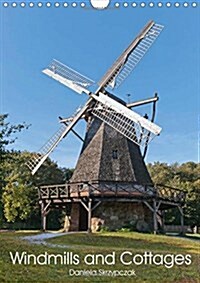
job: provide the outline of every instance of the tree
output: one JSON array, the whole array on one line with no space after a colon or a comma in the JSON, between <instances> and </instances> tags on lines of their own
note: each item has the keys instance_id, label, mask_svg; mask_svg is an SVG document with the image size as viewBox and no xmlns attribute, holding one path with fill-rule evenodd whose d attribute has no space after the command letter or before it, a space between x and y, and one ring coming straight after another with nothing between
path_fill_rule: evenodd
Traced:
<instances>
[{"instance_id":1,"label":"tree","mask_svg":"<svg viewBox=\"0 0 200 283\"><path fill-rule=\"evenodd\" d=\"M72 176L74 171L74 169L68 168L63 168L61 169L63 174L64 180L64 182L68 182Z\"/></svg>"},{"instance_id":2,"label":"tree","mask_svg":"<svg viewBox=\"0 0 200 283\"><path fill-rule=\"evenodd\" d=\"M166 163L154 162L156 163L152 164L151 163L147 165L152 179L155 184L161 184L170 185L172 180L174 177L174 173L176 169L177 165L178 164L171 166Z\"/></svg>"},{"instance_id":3,"label":"tree","mask_svg":"<svg viewBox=\"0 0 200 283\"><path fill-rule=\"evenodd\" d=\"M4 153L6 150L6 146L12 143L14 143L17 138L18 137L13 138L13 134L15 134L22 131L23 129L27 129L29 126L24 123L15 125L12 125L8 122L6 122L7 117L8 119L8 114L0 114L0 124L1 128L0 133L0 153Z\"/></svg>"},{"instance_id":4,"label":"tree","mask_svg":"<svg viewBox=\"0 0 200 283\"><path fill-rule=\"evenodd\" d=\"M4 214L8 222L12 222L22 219L20 220L26 219L34 213L39 214L38 197L38 193L37 188L41 185L53 184L55 183L59 184L64 183L65 178L64 171L58 167L56 163L52 161L48 158L38 172L33 177L30 172L30 171L26 165L27 160L30 160L33 154L28 152L22 152L12 151L6 154L11 155L4 164L4 169L6 170L5 177L5 185L3 188L3 193L2 197L3 201Z\"/></svg>"},{"instance_id":5,"label":"tree","mask_svg":"<svg viewBox=\"0 0 200 283\"><path fill-rule=\"evenodd\" d=\"M2 199L3 199L4 206L4 210L5 218L6 218L8 222L14 222L17 218L22 219L22 220L27 218L31 211L31 206L30 191L32 188L27 186L23 181L23 180L19 174L11 174L7 179L7 183L3 191Z\"/></svg>"},{"instance_id":6,"label":"tree","mask_svg":"<svg viewBox=\"0 0 200 283\"><path fill-rule=\"evenodd\" d=\"M181 180L183 189L187 191L186 199L185 214L185 222L192 227L196 226L200 228L200 180L199 176L200 168L200 163L188 162L181 165L180 166L177 174L178 174Z\"/></svg>"},{"instance_id":7,"label":"tree","mask_svg":"<svg viewBox=\"0 0 200 283\"><path fill-rule=\"evenodd\" d=\"M200 164L193 162L187 162L180 165L177 163L171 164L155 162L154 164L148 164L148 168L151 176L155 184L161 184L166 185L184 190L186 193L186 199L184 208L185 222L186 225L195 226L200 226L200 181L199 176L200 168ZM178 221L179 215L178 211L173 210L169 210L166 214L166 219L169 223L174 224L179 224L180 222Z\"/></svg>"},{"instance_id":8,"label":"tree","mask_svg":"<svg viewBox=\"0 0 200 283\"><path fill-rule=\"evenodd\" d=\"M2 188L5 184L5 176L4 163L9 158L12 156L8 155L9 150L8 152L7 146L14 143L17 138L16 136L15 138L15 134L20 132L24 129L26 129L30 126L24 123L15 125L12 125L8 122L5 120L8 118L8 114L0 114L0 195L1 193Z\"/></svg>"},{"instance_id":9,"label":"tree","mask_svg":"<svg viewBox=\"0 0 200 283\"><path fill-rule=\"evenodd\" d=\"M38 193L37 188L41 185L56 184L54 183L60 184L66 182L71 177L73 170L71 169L59 168L56 163L52 161L48 158L41 167L39 171L33 176L31 175L30 171L26 165L26 162L32 158L33 153L17 151L13 149L9 151L8 146L14 143L16 139L16 134L29 127L29 126L24 123L16 125L11 125L7 120L9 115L5 114L6 115L0 115L0 123L1 127L0 132L0 154L1 158L0 169L0 222L5 221L11 222L22 221L27 221L31 219L32 223L34 218L37 226L40 221L39 217L40 211L38 203Z\"/></svg>"},{"instance_id":10,"label":"tree","mask_svg":"<svg viewBox=\"0 0 200 283\"><path fill-rule=\"evenodd\" d=\"M24 129L27 129L29 126L24 123L15 125L11 125L8 121L7 123L8 114L0 114L0 222L2 222L3 216L3 210L2 197L3 189L6 185L7 169L8 169L5 164L9 162L11 162L11 156L9 153L9 149L8 151L7 146L14 143L16 139L15 134L20 132Z\"/></svg>"}]
</instances>

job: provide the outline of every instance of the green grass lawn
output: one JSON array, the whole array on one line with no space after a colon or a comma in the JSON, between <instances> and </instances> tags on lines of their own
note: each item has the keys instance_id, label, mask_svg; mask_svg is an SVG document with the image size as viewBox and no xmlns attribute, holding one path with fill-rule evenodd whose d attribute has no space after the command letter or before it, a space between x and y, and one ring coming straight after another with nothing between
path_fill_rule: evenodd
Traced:
<instances>
[{"instance_id":1,"label":"green grass lawn","mask_svg":"<svg viewBox=\"0 0 200 283\"><path fill-rule=\"evenodd\" d=\"M38 245L28 243L19 237L34 233L14 232L7 232L5 233L0 233L0 282L17 282L21 283L26 282L82 282L133 282L140 283L144 282L151 283L199 283L200 248L199 241L195 240L165 236L127 232L110 232L90 234L84 233L67 235L47 240L48 246L42 244ZM132 264L127 266L121 263L119 257L124 251L128 251L134 254L139 254L143 255L145 251L163 255L170 254L176 255L181 254L185 255L189 253L192 257L192 265L176 265L171 268L167 268L163 265L159 266L153 265L136 265ZM13 265L9 253L18 251L20 253L24 251L30 254L39 255L46 252L50 254L62 254L65 252L72 252L80 256L80 265L64 265L59 264L39 265L29 264L31 265L19 264ZM79 277L69 275L69 269L82 269L97 270L101 269L114 271L115 270L135 270L136 276L128 277L94 276L83 276ZM100 254L105 256L114 252L116 260L115 265L106 265L99 261L97 265L87 265L84 261L84 257L88 254ZM128 261L132 257L128 256L124 258Z\"/></svg>"}]
</instances>

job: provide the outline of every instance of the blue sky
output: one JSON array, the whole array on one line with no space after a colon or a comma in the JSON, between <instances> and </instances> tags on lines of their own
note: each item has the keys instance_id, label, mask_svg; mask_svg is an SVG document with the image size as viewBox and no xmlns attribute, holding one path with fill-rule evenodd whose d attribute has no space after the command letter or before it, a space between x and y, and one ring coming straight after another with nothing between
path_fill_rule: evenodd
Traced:
<instances>
[{"instance_id":1,"label":"blue sky","mask_svg":"<svg viewBox=\"0 0 200 283\"><path fill-rule=\"evenodd\" d=\"M127 8L111 9L100 11L92 9L74 8L5 8L1 8L1 103L1 113L9 113L9 122L14 123L25 122L32 125L28 130L19 135L15 147L20 150L37 151L59 127L58 116L68 117L81 105L85 103L88 97L78 95L55 81L42 74L41 70L47 66L53 58L57 59L91 78L97 82L121 53L150 19L165 26L164 30L149 51L130 76L115 93L126 100L126 94L131 93L131 101L150 97L157 91L160 98L155 122L163 128L161 135L153 140L150 145L146 161L151 162L157 161L171 163L175 162L198 161L198 126L200 82L199 59L200 49L200 16L199 7L195 8ZM60 166L74 167L80 151L81 143L72 133L57 147L51 156ZM75 128L84 136L85 124L82 120ZM144 114L148 109L145 108L137 108L138 113Z\"/></svg>"}]
</instances>

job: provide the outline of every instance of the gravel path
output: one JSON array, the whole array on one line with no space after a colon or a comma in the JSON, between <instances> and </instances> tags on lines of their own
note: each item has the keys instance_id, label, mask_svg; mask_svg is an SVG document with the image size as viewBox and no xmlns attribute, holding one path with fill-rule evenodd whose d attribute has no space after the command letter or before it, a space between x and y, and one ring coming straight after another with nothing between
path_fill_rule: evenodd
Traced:
<instances>
[{"instance_id":1,"label":"gravel path","mask_svg":"<svg viewBox=\"0 0 200 283\"><path fill-rule=\"evenodd\" d=\"M46 240L57 237L62 236L78 233L84 233L82 232L72 232L52 233L48 232L50 233L43 233L35 235L19 237L22 239L27 241L32 244L36 244L43 245L50 247L64 248L68 248L72 246L63 245L53 244L46 241Z\"/></svg>"},{"instance_id":2,"label":"gravel path","mask_svg":"<svg viewBox=\"0 0 200 283\"><path fill-rule=\"evenodd\" d=\"M63 245L55 244L48 242L46 240L57 237L73 234L80 233L86 233L84 232L61 232L63 233L56 232L58 233L52 232L46 232L48 233L43 233L35 235L19 237L22 239L27 241L32 244L36 244L43 245L50 247L63 248L72 248L72 246L67 245ZM174 236L170 235L173 237L179 238L190 241L195 242L199 241L199 239L192 238L186 237L177 236L173 235ZM73 245L73 248L75 248L78 247Z\"/></svg>"}]
</instances>

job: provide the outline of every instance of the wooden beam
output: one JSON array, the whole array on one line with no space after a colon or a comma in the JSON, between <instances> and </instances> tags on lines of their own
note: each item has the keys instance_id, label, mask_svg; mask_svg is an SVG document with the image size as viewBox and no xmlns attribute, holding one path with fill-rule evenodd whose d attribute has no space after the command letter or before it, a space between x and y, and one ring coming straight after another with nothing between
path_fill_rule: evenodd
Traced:
<instances>
[{"instance_id":1,"label":"wooden beam","mask_svg":"<svg viewBox=\"0 0 200 283\"><path fill-rule=\"evenodd\" d=\"M153 203L153 209L154 207L153 212L153 220L154 230L154 234L157 234L158 225L157 224L157 210L156 205L156 201L154 198Z\"/></svg>"},{"instance_id":2,"label":"wooden beam","mask_svg":"<svg viewBox=\"0 0 200 283\"><path fill-rule=\"evenodd\" d=\"M154 123L156 110L156 103L158 100L159 99L157 93L155 93L155 95L153 99L153 108L152 113L151 122ZM145 144L145 147L143 153L143 157L142 155L143 159L147 156L146 155L148 147L148 143L150 138L150 132L148 132Z\"/></svg>"},{"instance_id":3,"label":"wooden beam","mask_svg":"<svg viewBox=\"0 0 200 283\"><path fill-rule=\"evenodd\" d=\"M153 213L154 211L153 207L151 207L151 205L146 201L144 201L144 203Z\"/></svg>"},{"instance_id":4,"label":"wooden beam","mask_svg":"<svg viewBox=\"0 0 200 283\"><path fill-rule=\"evenodd\" d=\"M50 199L47 204L46 203L46 207L45 205L43 209L44 213L48 214L46 213L50 212L48 211L47 210L51 203Z\"/></svg>"},{"instance_id":5,"label":"wooden beam","mask_svg":"<svg viewBox=\"0 0 200 283\"><path fill-rule=\"evenodd\" d=\"M48 209L51 203L50 199L45 206L45 204L43 201L41 204L41 211L42 225L42 229L45 233L46 229L46 219L48 214L50 210L51 209Z\"/></svg>"},{"instance_id":6,"label":"wooden beam","mask_svg":"<svg viewBox=\"0 0 200 283\"><path fill-rule=\"evenodd\" d=\"M160 206L162 202L163 201L159 201L157 206L156 207L156 212L158 212Z\"/></svg>"},{"instance_id":7,"label":"wooden beam","mask_svg":"<svg viewBox=\"0 0 200 283\"><path fill-rule=\"evenodd\" d=\"M101 203L101 201L99 201L99 202L95 204L92 208L92 211L96 209Z\"/></svg>"},{"instance_id":8,"label":"wooden beam","mask_svg":"<svg viewBox=\"0 0 200 283\"><path fill-rule=\"evenodd\" d=\"M181 203L177 203L170 201L163 201L162 199L162 204L164 204L172 206L179 206L180 204Z\"/></svg>"},{"instance_id":9,"label":"wooden beam","mask_svg":"<svg viewBox=\"0 0 200 283\"><path fill-rule=\"evenodd\" d=\"M88 208L86 204L81 200L80 201L84 208L88 211Z\"/></svg>"},{"instance_id":10,"label":"wooden beam","mask_svg":"<svg viewBox=\"0 0 200 283\"><path fill-rule=\"evenodd\" d=\"M91 233L91 223L92 209L92 199L89 199L88 204L88 233Z\"/></svg>"},{"instance_id":11,"label":"wooden beam","mask_svg":"<svg viewBox=\"0 0 200 283\"><path fill-rule=\"evenodd\" d=\"M184 225L184 217L183 208L180 206L178 206L179 212L180 212L180 216L181 220L180 218L181 222L181 230L180 234L183 235L185 234Z\"/></svg>"},{"instance_id":12,"label":"wooden beam","mask_svg":"<svg viewBox=\"0 0 200 283\"><path fill-rule=\"evenodd\" d=\"M84 140L75 130L71 129L71 132L76 136L83 142L84 142ZM64 118L63 120L63 118L59 116L60 122L61 122L67 126L68 126L67 120L66 122ZM71 119L70 123L72 121Z\"/></svg>"},{"instance_id":13,"label":"wooden beam","mask_svg":"<svg viewBox=\"0 0 200 283\"><path fill-rule=\"evenodd\" d=\"M156 205L156 201L154 198L153 203L153 207L146 201L144 201L144 204L150 209L153 214L153 230L154 234L157 234L158 225L157 224L157 211L160 205L160 201L158 204L159 205Z\"/></svg>"},{"instance_id":14,"label":"wooden beam","mask_svg":"<svg viewBox=\"0 0 200 283\"><path fill-rule=\"evenodd\" d=\"M158 98L157 93L153 98L149 98L147 99L141 100L126 104L127 107L130 108L139 106L147 104L158 101L159 100L159 96Z\"/></svg>"},{"instance_id":15,"label":"wooden beam","mask_svg":"<svg viewBox=\"0 0 200 283\"><path fill-rule=\"evenodd\" d=\"M43 215L43 231L46 232L46 215Z\"/></svg>"},{"instance_id":16,"label":"wooden beam","mask_svg":"<svg viewBox=\"0 0 200 283\"><path fill-rule=\"evenodd\" d=\"M164 230L165 216L165 211L163 211L165 210L161 211L161 216L160 214L161 218L162 232L162 233L166 232Z\"/></svg>"},{"instance_id":17,"label":"wooden beam","mask_svg":"<svg viewBox=\"0 0 200 283\"><path fill-rule=\"evenodd\" d=\"M41 217L42 225L42 229L45 233L46 229L46 214L44 212L44 204L42 201L41 206Z\"/></svg>"}]
</instances>

